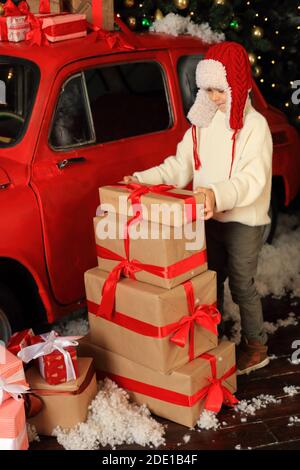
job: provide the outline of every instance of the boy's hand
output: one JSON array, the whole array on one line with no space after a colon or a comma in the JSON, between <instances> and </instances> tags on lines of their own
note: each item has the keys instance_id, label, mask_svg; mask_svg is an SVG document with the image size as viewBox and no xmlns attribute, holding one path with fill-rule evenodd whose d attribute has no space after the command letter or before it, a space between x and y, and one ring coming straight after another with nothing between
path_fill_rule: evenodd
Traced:
<instances>
[{"instance_id":1,"label":"boy's hand","mask_svg":"<svg viewBox=\"0 0 300 470\"><path fill-rule=\"evenodd\" d=\"M137 179L138 178L130 175L128 176L124 176L123 181L123 182L127 184L136 182L137 183L140 181Z\"/></svg>"},{"instance_id":2,"label":"boy's hand","mask_svg":"<svg viewBox=\"0 0 300 470\"><path fill-rule=\"evenodd\" d=\"M212 189L199 187L194 190L194 193L198 193L201 192L205 194L204 216L204 220L206 220L210 219L213 215L216 204L215 195Z\"/></svg>"}]
</instances>

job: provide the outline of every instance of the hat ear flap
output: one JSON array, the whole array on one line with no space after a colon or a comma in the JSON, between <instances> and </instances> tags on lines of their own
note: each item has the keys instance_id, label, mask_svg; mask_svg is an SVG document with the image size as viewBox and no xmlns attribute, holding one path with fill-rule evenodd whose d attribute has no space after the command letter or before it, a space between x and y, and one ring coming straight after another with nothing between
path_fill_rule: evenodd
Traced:
<instances>
[{"instance_id":1,"label":"hat ear flap","mask_svg":"<svg viewBox=\"0 0 300 470\"><path fill-rule=\"evenodd\" d=\"M217 105L210 100L206 91L201 89L197 93L196 99L192 107L191 107L187 116L190 122L198 127L208 127L217 110Z\"/></svg>"}]
</instances>

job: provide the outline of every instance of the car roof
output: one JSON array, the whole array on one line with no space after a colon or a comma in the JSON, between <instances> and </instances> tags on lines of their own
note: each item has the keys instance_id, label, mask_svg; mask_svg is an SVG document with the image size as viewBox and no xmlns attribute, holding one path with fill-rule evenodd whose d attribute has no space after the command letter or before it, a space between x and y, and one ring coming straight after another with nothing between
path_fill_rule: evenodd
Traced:
<instances>
[{"instance_id":1,"label":"car roof","mask_svg":"<svg viewBox=\"0 0 300 470\"><path fill-rule=\"evenodd\" d=\"M144 50L158 50L184 48L191 48L200 53L205 52L209 46L203 42L198 38L188 35L177 36L177 37L165 34L151 33L133 33L128 36L121 32L107 33L110 35L112 42L117 41L119 36L122 39L118 46L110 47L105 39L97 39L97 33L93 32L82 38L62 41L55 43L51 43L47 46L30 45L24 42L17 43L7 42L1 42L1 49L0 55L10 56L30 60L36 63L41 69L60 68L68 63L91 57L102 55L117 54L131 50L139 51ZM133 49L128 48L128 45L134 45Z\"/></svg>"}]
</instances>

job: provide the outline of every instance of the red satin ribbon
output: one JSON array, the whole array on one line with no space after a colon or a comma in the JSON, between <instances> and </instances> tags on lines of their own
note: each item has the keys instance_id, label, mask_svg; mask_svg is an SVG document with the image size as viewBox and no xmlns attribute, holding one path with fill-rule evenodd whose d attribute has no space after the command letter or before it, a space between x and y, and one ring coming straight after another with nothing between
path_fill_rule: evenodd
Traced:
<instances>
[{"instance_id":1,"label":"red satin ribbon","mask_svg":"<svg viewBox=\"0 0 300 470\"><path fill-rule=\"evenodd\" d=\"M50 5L50 1L48 0L40 0L39 5L39 13L42 14L49 14L51 12Z\"/></svg>"},{"instance_id":2,"label":"red satin ribbon","mask_svg":"<svg viewBox=\"0 0 300 470\"><path fill-rule=\"evenodd\" d=\"M160 339L164 338L174 333L174 331L180 328L180 324L181 320L173 323L162 326L157 326L131 317L121 312L115 310L112 315L111 319L105 318L115 324L139 334L149 337ZM98 316L98 304L90 301L87 301L88 312L97 316ZM199 325L209 330L214 334L216 334L214 324L214 318L211 321L212 324L199 323ZM207 307L207 310L215 310L215 304L211 304L203 307ZM176 344L178 344L175 341L172 341ZM177 345L181 346L181 344Z\"/></svg>"},{"instance_id":3,"label":"red satin ribbon","mask_svg":"<svg viewBox=\"0 0 300 470\"><path fill-rule=\"evenodd\" d=\"M204 408L210 411L219 411L224 402L227 406L234 406L238 401L225 385L221 383L236 372L236 366L232 366L221 378L217 379L213 376L207 380L211 383L191 396L176 392L152 385L111 373L97 370L97 377L101 379L108 377L115 382L121 387L127 390L142 394L156 399L177 405L188 407L192 407L198 402L209 395L209 401L207 397ZM217 380L219 382L222 393L216 393L217 387L213 381ZM199 358L207 359L207 358L199 355Z\"/></svg>"},{"instance_id":4,"label":"red satin ribbon","mask_svg":"<svg viewBox=\"0 0 300 470\"><path fill-rule=\"evenodd\" d=\"M220 323L221 317L220 313L214 304L210 305L203 304L199 305L195 305L193 285L191 281L186 281L183 285L185 289L188 306L190 315L184 316L174 330L172 338L170 340L180 347L184 347L189 337L189 360L191 361L195 358L194 345L195 323L210 331L215 335L218 336L217 325Z\"/></svg>"},{"instance_id":5,"label":"red satin ribbon","mask_svg":"<svg viewBox=\"0 0 300 470\"><path fill-rule=\"evenodd\" d=\"M130 193L127 199L131 201L134 211L134 215L139 211L141 214L141 196L150 193L161 194L169 197L183 200L186 207L186 216L187 222L191 222L196 220L196 200L194 196L190 195L174 193L175 192L169 193L169 190L177 188L173 185L161 184L157 185L147 186L137 183L131 183L127 184L123 183L116 183L111 186L121 187L125 187Z\"/></svg>"},{"instance_id":6,"label":"red satin ribbon","mask_svg":"<svg viewBox=\"0 0 300 470\"><path fill-rule=\"evenodd\" d=\"M209 360L211 368L212 377L208 378L210 385L203 388L200 392L200 399L206 398L205 404L204 408L211 411L215 412L219 412L221 408L223 403L228 406L233 406L239 402L234 395L230 391L222 382L232 375L236 370L236 366L234 366L221 377L217 379L216 357L208 353L206 353L199 356L204 359Z\"/></svg>"},{"instance_id":7,"label":"red satin ribbon","mask_svg":"<svg viewBox=\"0 0 300 470\"><path fill-rule=\"evenodd\" d=\"M5 4L3 6L4 12L4 16L20 16L24 13L21 13L21 12L17 5L16 6L12 0L7 0ZM20 2L23 3L25 2Z\"/></svg>"},{"instance_id":8,"label":"red satin ribbon","mask_svg":"<svg viewBox=\"0 0 300 470\"><path fill-rule=\"evenodd\" d=\"M119 255L106 248L96 245L97 256L107 259L120 261L112 270L108 275L102 289L102 296L97 315L106 318L110 320L114 311L115 295L116 287L121 275L122 274L135 280L135 272L143 270L160 277L169 279L170 278L176 277L205 263L207 259L207 252L204 250L169 266L163 267L142 263L135 259L130 260Z\"/></svg>"}]
</instances>

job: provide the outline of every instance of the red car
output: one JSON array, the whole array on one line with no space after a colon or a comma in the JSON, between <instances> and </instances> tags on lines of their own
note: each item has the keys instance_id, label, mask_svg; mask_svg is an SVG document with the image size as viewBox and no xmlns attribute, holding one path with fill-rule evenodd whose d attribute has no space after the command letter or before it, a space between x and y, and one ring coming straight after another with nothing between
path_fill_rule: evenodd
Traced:
<instances>
[{"instance_id":1,"label":"red car","mask_svg":"<svg viewBox=\"0 0 300 470\"><path fill-rule=\"evenodd\" d=\"M98 187L116 181L136 170L142 170L159 163L167 156L174 153L177 144L190 124L185 117L196 95L195 68L207 48L199 39L187 36L177 37L148 33L130 37L112 47L104 40L95 40L95 33L90 33L86 38L61 42L45 47L29 46L24 43L1 43L0 68L0 205L1 209L0 248L0 337L7 339L12 331L43 322L51 322L73 311L83 309L85 305L83 273L96 264L96 256L92 220L99 202ZM267 104L254 82L252 99L255 106L268 120L274 138L274 189L279 188L287 206L295 196L300 186L299 136L281 112Z\"/></svg>"}]
</instances>

